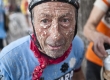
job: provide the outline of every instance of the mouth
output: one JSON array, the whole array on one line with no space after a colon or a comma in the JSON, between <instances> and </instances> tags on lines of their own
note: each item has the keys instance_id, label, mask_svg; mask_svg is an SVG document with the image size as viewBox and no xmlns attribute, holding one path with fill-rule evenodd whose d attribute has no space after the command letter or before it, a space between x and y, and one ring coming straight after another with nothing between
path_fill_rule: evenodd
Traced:
<instances>
[{"instance_id":1,"label":"mouth","mask_svg":"<svg viewBox=\"0 0 110 80\"><path fill-rule=\"evenodd\" d=\"M49 45L48 44L49 49L54 50L58 50L62 48L62 45L55 46Z\"/></svg>"}]
</instances>

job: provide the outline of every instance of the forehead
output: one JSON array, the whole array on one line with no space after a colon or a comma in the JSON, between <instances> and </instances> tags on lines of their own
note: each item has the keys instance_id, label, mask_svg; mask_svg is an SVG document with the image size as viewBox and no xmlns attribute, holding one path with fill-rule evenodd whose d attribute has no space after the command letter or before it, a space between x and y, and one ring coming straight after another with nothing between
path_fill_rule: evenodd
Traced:
<instances>
[{"instance_id":1,"label":"forehead","mask_svg":"<svg viewBox=\"0 0 110 80\"><path fill-rule=\"evenodd\" d=\"M74 6L73 6L70 4L62 2L47 2L40 4L34 7L34 13L40 13L38 14L47 13L54 13L55 15L56 12L60 14L63 13L74 13L75 9Z\"/></svg>"}]
</instances>

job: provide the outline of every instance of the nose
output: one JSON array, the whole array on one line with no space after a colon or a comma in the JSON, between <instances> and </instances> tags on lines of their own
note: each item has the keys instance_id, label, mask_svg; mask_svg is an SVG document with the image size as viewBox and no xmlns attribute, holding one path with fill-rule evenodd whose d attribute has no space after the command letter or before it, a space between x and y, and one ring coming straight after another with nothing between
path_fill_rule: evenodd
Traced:
<instances>
[{"instance_id":1,"label":"nose","mask_svg":"<svg viewBox=\"0 0 110 80\"><path fill-rule=\"evenodd\" d=\"M52 21L52 22L50 30L50 35L52 39L56 41L60 39L61 37L61 32L60 27L57 20L56 20Z\"/></svg>"}]
</instances>

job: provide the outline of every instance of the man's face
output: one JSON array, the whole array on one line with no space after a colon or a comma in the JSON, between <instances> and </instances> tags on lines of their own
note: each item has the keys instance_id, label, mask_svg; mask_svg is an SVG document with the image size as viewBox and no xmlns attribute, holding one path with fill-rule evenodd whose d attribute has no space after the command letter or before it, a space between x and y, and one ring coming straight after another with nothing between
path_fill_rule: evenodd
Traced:
<instances>
[{"instance_id":1,"label":"man's face","mask_svg":"<svg viewBox=\"0 0 110 80\"><path fill-rule=\"evenodd\" d=\"M76 24L75 17L75 8L71 5L67 3L59 2L47 2L36 6L35 8L34 6L33 13L33 22L35 29L35 33L36 31L37 38L43 51L43 53L44 53L49 56L53 58L57 58L62 56L67 49L69 48L74 36L75 24Z\"/></svg>"}]
</instances>

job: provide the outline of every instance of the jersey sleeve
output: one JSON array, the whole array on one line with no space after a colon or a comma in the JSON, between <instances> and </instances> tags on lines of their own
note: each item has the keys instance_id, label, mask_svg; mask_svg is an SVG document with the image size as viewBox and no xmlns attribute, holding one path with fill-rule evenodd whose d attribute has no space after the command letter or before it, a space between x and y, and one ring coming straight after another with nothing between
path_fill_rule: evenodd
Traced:
<instances>
[{"instance_id":1,"label":"jersey sleeve","mask_svg":"<svg viewBox=\"0 0 110 80\"><path fill-rule=\"evenodd\" d=\"M107 11L110 6L110 0L96 0L94 4L96 6L105 12Z\"/></svg>"},{"instance_id":2,"label":"jersey sleeve","mask_svg":"<svg viewBox=\"0 0 110 80\"><path fill-rule=\"evenodd\" d=\"M81 38L77 36L76 36L72 44L73 44L73 49L75 50L74 53L75 51L76 61L77 59L76 63L75 68L73 69L78 70L82 67L81 66L84 56L84 44Z\"/></svg>"},{"instance_id":3,"label":"jersey sleeve","mask_svg":"<svg viewBox=\"0 0 110 80\"><path fill-rule=\"evenodd\" d=\"M9 75L8 77L8 73L4 70L5 65L4 67L1 60L0 61L0 80L10 80Z\"/></svg>"}]
</instances>

